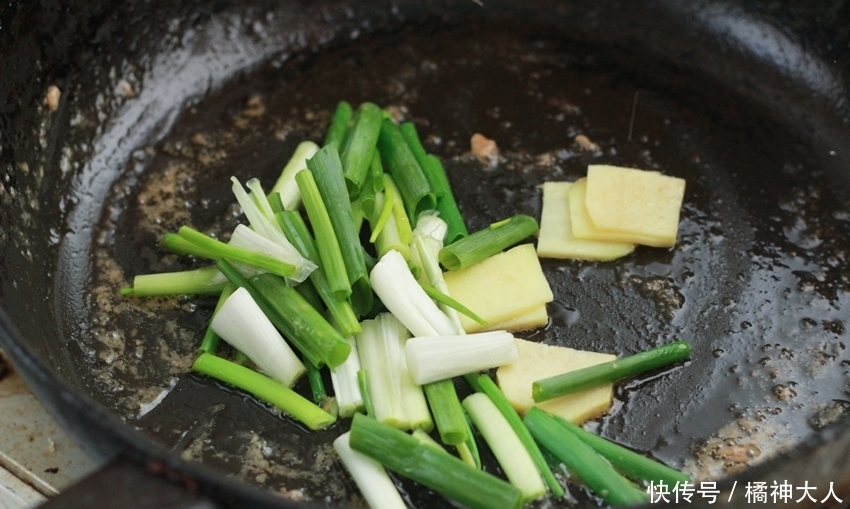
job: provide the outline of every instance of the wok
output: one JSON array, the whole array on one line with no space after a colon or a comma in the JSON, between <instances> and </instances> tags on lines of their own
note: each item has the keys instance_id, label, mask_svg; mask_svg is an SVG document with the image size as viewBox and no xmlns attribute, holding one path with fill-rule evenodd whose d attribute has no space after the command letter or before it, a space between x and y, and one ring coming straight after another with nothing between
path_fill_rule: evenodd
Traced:
<instances>
[{"instance_id":1,"label":"wok","mask_svg":"<svg viewBox=\"0 0 850 509\"><path fill-rule=\"evenodd\" d=\"M717 1L482 2L196 1L41 1L4 5L0 19L0 140L0 324L0 343L29 385L56 417L96 455L120 459L102 475L99 487L141 503L171 491L147 483L172 485L224 507L298 507L358 504L355 489L327 446L346 424L313 434L239 393L187 372L214 301L206 298L124 300L117 293L137 273L190 268L193 263L158 250L158 236L183 224L223 232L237 223L227 177L259 177L269 186L297 142L319 138L338 99L392 106L418 124L428 149L442 157L471 231L516 212L539 214L541 181L578 178L594 161L659 170L688 179L678 245L670 250L642 248L614 263L543 261L555 295L549 326L527 336L552 343L625 355L684 336L694 345L691 363L619 386L614 410L594 424L600 434L673 465L721 478L719 504L744 505L743 484L755 481L816 485L819 504L831 481L838 499L850 499L850 443L847 335L850 241L849 4L839 1L817 3ZM469 136L478 131L498 141L503 159L488 169L467 154ZM445 506L445 499L400 479L408 500L416 507ZM602 153L583 152L571 139L583 133L600 145ZM581 506L596 506L593 497L571 484L571 493ZM62 91L54 110L44 99L50 85Z\"/></svg>"}]
</instances>

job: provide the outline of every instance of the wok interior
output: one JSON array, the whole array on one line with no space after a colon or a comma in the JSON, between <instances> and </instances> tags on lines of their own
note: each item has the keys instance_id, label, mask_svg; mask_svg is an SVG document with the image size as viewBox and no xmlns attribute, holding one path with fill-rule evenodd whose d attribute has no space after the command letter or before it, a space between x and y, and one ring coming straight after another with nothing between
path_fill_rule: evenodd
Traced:
<instances>
[{"instance_id":1,"label":"wok interior","mask_svg":"<svg viewBox=\"0 0 850 509\"><path fill-rule=\"evenodd\" d=\"M842 271L850 246L846 173L835 172L842 156L824 152L834 120L813 109L811 124L797 123L798 105L775 109L735 86L740 74L763 73L762 87L772 87L775 71L754 61L732 73L706 55L702 68L668 48L698 42L674 11L629 28L613 6L511 9L402 4L395 13L323 2L313 7L258 5L204 9L189 17L179 4L155 14L137 12L153 29L122 28L125 53L114 48L79 59L90 67L70 65L54 77L65 93L58 112L40 111L43 142L4 152L5 182L3 232L12 247L5 252L3 304L38 353L75 386L176 455L201 461L232 477L298 498L340 502L357 496L327 445L346 425L312 434L241 394L186 374L215 300L206 298L123 300L117 292L134 274L192 268L193 262L164 253L157 245L160 235L187 223L204 231L227 232L240 220L229 191L229 176L259 177L268 188L298 141L321 140L336 100L394 106L418 126L428 149L442 158L471 231L518 212L540 216L540 182L582 177L588 163L606 163L660 170L688 180L678 245L673 250L645 249L614 263L543 261L555 295L550 326L527 336L554 344L625 354L680 338L690 339L695 351L689 364L620 386L613 412L593 425L602 434L680 468L715 477L737 472L751 461L792 446L841 418L848 406L847 354L844 347L848 278ZM478 131L498 141L504 161L488 170L467 154L469 136ZM440 497L405 482L408 495L417 506L441 505ZM583 133L602 146L602 156L581 151L571 139ZM595 504L584 492L572 490L579 501ZM777 99L799 91L776 89Z\"/></svg>"}]
</instances>

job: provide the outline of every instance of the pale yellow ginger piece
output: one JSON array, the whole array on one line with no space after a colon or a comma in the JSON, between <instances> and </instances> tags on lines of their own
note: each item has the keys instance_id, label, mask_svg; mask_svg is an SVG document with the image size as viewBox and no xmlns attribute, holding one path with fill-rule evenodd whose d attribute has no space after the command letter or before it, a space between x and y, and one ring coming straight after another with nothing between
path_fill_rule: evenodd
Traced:
<instances>
[{"instance_id":1,"label":"pale yellow ginger piece","mask_svg":"<svg viewBox=\"0 0 850 509\"><path fill-rule=\"evenodd\" d=\"M538 256L545 258L562 258L585 260L608 261L623 257L634 251L636 244L616 242L579 239L574 236L571 224L570 211L569 190L574 184L567 182L546 182L541 186L543 191L543 201L537 250Z\"/></svg>"},{"instance_id":2,"label":"pale yellow ginger piece","mask_svg":"<svg viewBox=\"0 0 850 509\"><path fill-rule=\"evenodd\" d=\"M447 271L444 275L449 295L488 322L488 325L503 322L538 308L553 300L553 293L539 263L533 244L522 244L507 251L500 253L459 271ZM479 331L484 327L461 313L461 321L466 333Z\"/></svg>"},{"instance_id":3,"label":"pale yellow ginger piece","mask_svg":"<svg viewBox=\"0 0 850 509\"><path fill-rule=\"evenodd\" d=\"M609 410L613 400L613 384L607 384L539 403L534 402L532 396L532 385L535 381L597 364L611 361L616 359L615 355L601 353L548 345L516 338L520 359L512 364L498 368L496 375L498 384L512 406L523 416L533 405L578 425L603 414Z\"/></svg>"},{"instance_id":4,"label":"pale yellow ginger piece","mask_svg":"<svg viewBox=\"0 0 850 509\"><path fill-rule=\"evenodd\" d=\"M630 241L656 247L669 247L675 245L685 188L684 179L663 175L658 172L618 167L607 165L589 165L585 195L585 207L596 231L614 233L622 235L616 240L629 241L629 235L633 236Z\"/></svg>"},{"instance_id":5,"label":"pale yellow ginger piece","mask_svg":"<svg viewBox=\"0 0 850 509\"><path fill-rule=\"evenodd\" d=\"M605 231L597 229L589 215L585 203L585 198L587 179L583 178L575 182L570 188L568 192L571 225L574 237L581 239L605 241L610 242L628 242L651 245L656 240L650 237L611 231Z\"/></svg>"},{"instance_id":6,"label":"pale yellow ginger piece","mask_svg":"<svg viewBox=\"0 0 850 509\"><path fill-rule=\"evenodd\" d=\"M485 326L481 331L493 331L504 330L516 332L530 330L545 326L549 323L549 318L546 306L545 304L513 318Z\"/></svg>"}]
</instances>

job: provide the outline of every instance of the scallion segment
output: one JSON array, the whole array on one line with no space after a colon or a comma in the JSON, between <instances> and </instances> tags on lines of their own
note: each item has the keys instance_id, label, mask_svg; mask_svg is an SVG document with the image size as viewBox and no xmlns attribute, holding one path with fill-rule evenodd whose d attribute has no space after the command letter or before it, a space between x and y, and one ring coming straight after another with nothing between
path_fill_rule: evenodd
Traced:
<instances>
[{"instance_id":1,"label":"scallion segment","mask_svg":"<svg viewBox=\"0 0 850 509\"><path fill-rule=\"evenodd\" d=\"M209 353L214 354L220 339L220 338L213 330L209 323L207 327L198 352L205 353ZM234 284L229 281L225 283L218 300L212 316L213 318L220 309L224 303L237 288ZM218 273L218 269L216 269L216 273Z\"/></svg>"},{"instance_id":2,"label":"scallion segment","mask_svg":"<svg viewBox=\"0 0 850 509\"><path fill-rule=\"evenodd\" d=\"M440 160L435 156L426 153L413 123L405 121L399 128L413 154L423 171L436 197L436 208L439 212L440 218L448 223L448 231L444 241L446 245L452 244L457 240L467 236L468 232L451 189L445 170Z\"/></svg>"},{"instance_id":3,"label":"scallion segment","mask_svg":"<svg viewBox=\"0 0 850 509\"><path fill-rule=\"evenodd\" d=\"M352 337L346 337L345 340L351 348L351 352L348 358L340 365L331 369L331 380L338 406L340 416L348 418L352 416L355 412L360 411L364 408L364 400L357 376L361 369L361 365L355 341Z\"/></svg>"},{"instance_id":4,"label":"scallion segment","mask_svg":"<svg viewBox=\"0 0 850 509\"><path fill-rule=\"evenodd\" d=\"M292 276L296 271L295 265L283 262L276 258L266 255L231 246L210 237L187 226L182 226L179 230L177 235L167 234L162 242L166 247L177 252L217 260L226 258L262 269L285 277Z\"/></svg>"},{"instance_id":5,"label":"scallion segment","mask_svg":"<svg viewBox=\"0 0 850 509\"><path fill-rule=\"evenodd\" d=\"M669 486L674 486L678 483L692 482L690 477L683 473L622 446L585 430L581 427L555 416L556 421L571 432L605 458L617 469L629 476L646 481L652 481L656 483L663 482Z\"/></svg>"},{"instance_id":6,"label":"scallion segment","mask_svg":"<svg viewBox=\"0 0 850 509\"><path fill-rule=\"evenodd\" d=\"M400 429L413 429L420 428L430 431L434 426L422 388L412 380L404 355L404 346L410 335L406 328L390 313L382 313L373 320L362 321L362 332L355 337L355 341L363 370L367 372L372 406L374 411L373 416L380 421Z\"/></svg>"},{"instance_id":7,"label":"scallion segment","mask_svg":"<svg viewBox=\"0 0 850 509\"><path fill-rule=\"evenodd\" d=\"M400 191L408 216L414 224L422 212L435 209L436 205L436 198L423 172L397 126L390 119L384 119L381 126L378 142L378 148L387 170L394 180Z\"/></svg>"},{"instance_id":8,"label":"scallion segment","mask_svg":"<svg viewBox=\"0 0 850 509\"><path fill-rule=\"evenodd\" d=\"M371 310L373 295L362 252L358 233L355 229L352 209L339 156L335 148L327 146L322 149L307 162L308 168L312 173L321 197L324 203L338 243L352 292L350 298L354 312L361 316ZM371 161L371 152L368 157ZM368 167L369 161L365 161Z\"/></svg>"},{"instance_id":9,"label":"scallion segment","mask_svg":"<svg viewBox=\"0 0 850 509\"><path fill-rule=\"evenodd\" d=\"M429 285L420 283L420 285L428 296L435 300L437 303L445 306L463 314L485 327L489 323L462 304L444 293ZM440 309L444 309L442 305Z\"/></svg>"},{"instance_id":10,"label":"scallion segment","mask_svg":"<svg viewBox=\"0 0 850 509\"><path fill-rule=\"evenodd\" d=\"M297 284L304 280L316 266L303 258L285 237L274 219L272 208L258 180L252 179L251 186L254 192L249 195L235 177L231 177L232 183L232 190L251 226L250 230L258 238L263 239L275 247L280 259L295 266L295 270L288 278L292 284ZM270 249L265 247L262 252ZM257 243L256 238L252 241Z\"/></svg>"},{"instance_id":11,"label":"scallion segment","mask_svg":"<svg viewBox=\"0 0 850 509\"><path fill-rule=\"evenodd\" d=\"M207 353L202 353L194 363L192 367L193 371L206 375L238 388L253 395L258 398L275 406L313 430L324 429L334 423L336 419L330 414L320 408L286 386L266 376L232 362Z\"/></svg>"},{"instance_id":12,"label":"scallion segment","mask_svg":"<svg viewBox=\"0 0 850 509\"><path fill-rule=\"evenodd\" d=\"M686 360L690 357L691 349L687 341L680 340L633 355L612 361L591 366L534 382L532 386L532 395L535 402L540 402L611 382L670 364Z\"/></svg>"},{"instance_id":13,"label":"scallion segment","mask_svg":"<svg viewBox=\"0 0 850 509\"><path fill-rule=\"evenodd\" d=\"M379 462L368 456L352 449L349 442L350 432L347 432L337 438L333 443L334 449L353 478L370 509L406 509L407 507L392 480Z\"/></svg>"},{"instance_id":14,"label":"scallion segment","mask_svg":"<svg viewBox=\"0 0 850 509\"><path fill-rule=\"evenodd\" d=\"M350 354L351 348L337 330L333 328L321 314L317 311L293 288L288 286L283 279L271 274L262 274L250 280L256 290L274 310L288 325L288 338L299 351L317 367L326 364L330 367L335 367L343 363Z\"/></svg>"},{"instance_id":15,"label":"scallion segment","mask_svg":"<svg viewBox=\"0 0 850 509\"><path fill-rule=\"evenodd\" d=\"M137 297L183 295L214 295L221 294L226 282L215 282L214 277L219 274L218 270L213 266L193 270L174 272L138 275L134 277L132 292L125 292L125 294Z\"/></svg>"},{"instance_id":16,"label":"scallion segment","mask_svg":"<svg viewBox=\"0 0 850 509\"><path fill-rule=\"evenodd\" d=\"M353 112L351 105L345 101L340 101L335 108L330 125L324 140L324 146L330 145L340 151L349 129L349 126Z\"/></svg>"},{"instance_id":17,"label":"scallion segment","mask_svg":"<svg viewBox=\"0 0 850 509\"><path fill-rule=\"evenodd\" d=\"M308 361L304 363L307 371L308 380L310 385L314 403L320 406L324 405L328 398L328 395L324 383L320 368Z\"/></svg>"},{"instance_id":18,"label":"scallion segment","mask_svg":"<svg viewBox=\"0 0 850 509\"><path fill-rule=\"evenodd\" d=\"M437 307L415 280L405 260L399 252L392 250L383 256L373 269L370 275L373 289L386 307L412 333L416 336L430 336L455 335L459 333L457 326Z\"/></svg>"},{"instance_id":19,"label":"scallion segment","mask_svg":"<svg viewBox=\"0 0 850 509\"><path fill-rule=\"evenodd\" d=\"M411 222L410 218L405 208L403 198L400 191L393 178L389 175L385 175L385 190L387 194L391 193L395 198L392 204L392 214L396 223L401 241L408 245L412 240L413 236Z\"/></svg>"},{"instance_id":20,"label":"scallion segment","mask_svg":"<svg viewBox=\"0 0 850 509\"><path fill-rule=\"evenodd\" d=\"M360 196L361 188L366 180L374 154L382 122L382 110L373 103L365 102L358 107L354 117L354 123L346 138L344 146L339 152L346 183L351 202Z\"/></svg>"},{"instance_id":21,"label":"scallion segment","mask_svg":"<svg viewBox=\"0 0 850 509\"><path fill-rule=\"evenodd\" d=\"M337 299L346 299L351 295L352 291L341 249L326 207L318 188L312 172L308 169L297 174L296 179L306 211L315 235L318 253L333 295Z\"/></svg>"},{"instance_id":22,"label":"scallion segment","mask_svg":"<svg viewBox=\"0 0 850 509\"><path fill-rule=\"evenodd\" d=\"M412 338L406 342L405 353L408 368L417 384L425 384L512 363L519 359L519 352L513 335L504 331L496 331L456 336L429 337L425 336Z\"/></svg>"},{"instance_id":23,"label":"scallion segment","mask_svg":"<svg viewBox=\"0 0 850 509\"><path fill-rule=\"evenodd\" d=\"M265 373L287 387L291 387L299 377L305 373L306 369L260 307L245 288L239 288L227 299L213 318L210 326L219 336L245 355Z\"/></svg>"},{"instance_id":24,"label":"scallion segment","mask_svg":"<svg viewBox=\"0 0 850 509\"><path fill-rule=\"evenodd\" d=\"M303 256L317 264L317 268L310 274L310 280L327 308L330 315L343 336L350 336L360 332L361 328L356 316L349 302L335 297L331 288L314 241L304 221L299 213L295 211L284 211L275 215L285 234L290 241Z\"/></svg>"},{"instance_id":25,"label":"scallion segment","mask_svg":"<svg viewBox=\"0 0 850 509\"><path fill-rule=\"evenodd\" d=\"M295 178L296 174L306 168L306 160L313 156L319 150L319 146L311 141L304 141L298 145L290 159L284 167L280 176L272 188L269 194L279 193L279 199L282 205L285 210L295 210L301 205L301 198Z\"/></svg>"},{"instance_id":26,"label":"scallion segment","mask_svg":"<svg viewBox=\"0 0 850 509\"><path fill-rule=\"evenodd\" d=\"M468 433L465 415L452 380L443 380L428 384L423 386L435 423L443 443L456 446L468 440Z\"/></svg>"},{"instance_id":27,"label":"scallion segment","mask_svg":"<svg viewBox=\"0 0 850 509\"><path fill-rule=\"evenodd\" d=\"M524 421L534 438L566 465L569 470L581 479L584 483L607 503L616 506L639 504L646 502L648 498L647 494L639 489L618 473L608 462L574 434L559 424L557 420L534 406L525 416Z\"/></svg>"},{"instance_id":28,"label":"scallion segment","mask_svg":"<svg viewBox=\"0 0 850 509\"><path fill-rule=\"evenodd\" d=\"M440 262L449 270L459 270L479 262L517 243L531 235L539 228L535 219L527 215L517 214L499 226L485 229L476 232L441 249L439 256Z\"/></svg>"},{"instance_id":29,"label":"scallion segment","mask_svg":"<svg viewBox=\"0 0 850 509\"><path fill-rule=\"evenodd\" d=\"M351 427L350 443L351 448L373 458L390 470L409 478L452 499L472 509L519 509L522 504L522 494L517 488L498 478L468 465L459 459L420 442L415 437L360 414L355 414Z\"/></svg>"},{"instance_id":30,"label":"scallion segment","mask_svg":"<svg viewBox=\"0 0 850 509\"><path fill-rule=\"evenodd\" d=\"M543 454L522 419L504 395L502 391L488 375L469 374L464 377L476 391L486 394L506 419L526 448L541 475L555 498L562 498L566 493L553 474Z\"/></svg>"},{"instance_id":31,"label":"scallion segment","mask_svg":"<svg viewBox=\"0 0 850 509\"><path fill-rule=\"evenodd\" d=\"M487 395L483 393L476 393L464 399L463 406L467 411L473 423L490 447L510 482L522 492L526 502L542 497L546 492L546 487L534 462L522 442L516 434L511 426Z\"/></svg>"}]
</instances>

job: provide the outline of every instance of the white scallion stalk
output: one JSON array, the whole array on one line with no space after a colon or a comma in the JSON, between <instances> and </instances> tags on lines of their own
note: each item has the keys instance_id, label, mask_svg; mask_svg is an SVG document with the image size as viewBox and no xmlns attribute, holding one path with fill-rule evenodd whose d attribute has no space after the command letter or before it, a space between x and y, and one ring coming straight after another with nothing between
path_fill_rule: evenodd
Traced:
<instances>
[{"instance_id":1,"label":"white scallion stalk","mask_svg":"<svg viewBox=\"0 0 850 509\"><path fill-rule=\"evenodd\" d=\"M370 274L370 278L373 289L386 307L414 336L446 336L459 334L458 327L443 313L418 284L414 278L403 256L397 250L389 250L375 266Z\"/></svg>"},{"instance_id":2,"label":"white scallion stalk","mask_svg":"<svg viewBox=\"0 0 850 509\"><path fill-rule=\"evenodd\" d=\"M515 362L519 357L519 352L512 334L505 331L488 332L464 335L433 337L416 337L407 341L405 348L405 355L409 369L415 382L422 385L508 364Z\"/></svg>"},{"instance_id":3,"label":"white scallion stalk","mask_svg":"<svg viewBox=\"0 0 850 509\"><path fill-rule=\"evenodd\" d=\"M276 221L270 220L244 189L238 179L232 177L232 191L255 232L278 245L288 254L286 262L295 265L297 271L287 280L294 284L302 282L316 268L315 264L303 257L289 241L283 233Z\"/></svg>"},{"instance_id":4,"label":"white scallion stalk","mask_svg":"<svg viewBox=\"0 0 850 509\"><path fill-rule=\"evenodd\" d=\"M486 394L482 393L475 393L464 400L463 405L475 426L482 435L499 462L509 481L520 490L526 502L540 498L546 494L546 487L539 472L527 450L503 415Z\"/></svg>"},{"instance_id":5,"label":"white scallion stalk","mask_svg":"<svg viewBox=\"0 0 850 509\"><path fill-rule=\"evenodd\" d=\"M339 416L346 418L350 417L358 411L363 409L364 403L358 381L357 374L361 367L359 356L354 339L351 336L344 339L351 345L351 352L345 362L335 368L331 368L331 380L339 411Z\"/></svg>"},{"instance_id":6,"label":"white scallion stalk","mask_svg":"<svg viewBox=\"0 0 850 509\"><path fill-rule=\"evenodd\" d=\"M281 229L274 218L274 212L258 178L252 178L246 182L246 187L251 191L250 196L259 209L270 222L279 229Z\"/></svg>"},{"instance_id":7,"label":"white scallion stalk","mask_svg":"<svg viewBox=\"0 0 850 509\"><path fill-rule=\"evenodd\" d=\"M426 282L444 294L450 296L448 287L444 279L442 270L439 263L439 252L442 247L447 230L447 223L435 215L421 215L414 231L414 239L411 245L411 251L417 255L419 265L423 270L423 276L426 278ZM439 308L455 325L460 335L465 333L458 311L448 305L437 303Z\"/></svg>"},{"instance_id":8,"label":"white scallion stalk","mask_svg":"<svg viewBox=\"0 0 850 509\"><path fill-rule=\"evenodd\" d=\"M305 367L250 295L246 288L239 288L227 299L215 315L210 325L213 331L235 348L246 355L254 364L270 377L290 388L306 371Z\"/></svg>"},{"instance_id":9,"label":"white scallion stalk","mask_svg":"<svg viewBox=\"0 0 850 509\"><path fill-rule=\"evenodd\" d=\"M367 456L351 449L349 442L350 432L346 432L333 442L334 449L351 475L360 490L368 505L372 509L406 509L406 506L395 485L381 464Z\"/></svg>"},{"instance_id":10,"label":"white scallion stalk","mask_svg":"<svg viewBox=\"0 0 850 509\"><path fill-rule=\"evenodd\" d=\"M403 430L422 428L428 431L433 428L433 423L422 388L414 382L408 370L403 347L410 336L406 328L394 317L388 313L384 313L371 320L361 322L362 332L355 337L362 368L367 371L371 396L376 420Z\"/></svg>"},{"instance_id":11,"label":"white scallion stalk","mask_svg":"<svg viewBox=\"0 0 850 509\"><path fill-rule=\"evenodd\" d=\"M271 193L278 192L285 210L295 210L299 208L301 204L301 196L295 179L295 175L306 168L306 161L318 152L320 147L312 141L304 141L297 146L292 156L283 169L281 174L277 181L271 190Z\"/></svg>"}]
</instances>

